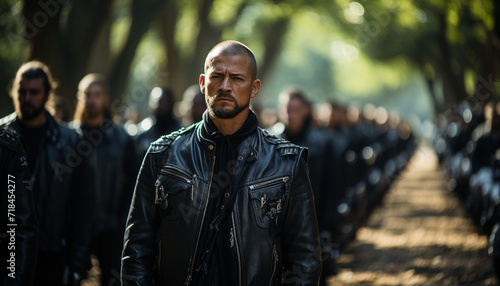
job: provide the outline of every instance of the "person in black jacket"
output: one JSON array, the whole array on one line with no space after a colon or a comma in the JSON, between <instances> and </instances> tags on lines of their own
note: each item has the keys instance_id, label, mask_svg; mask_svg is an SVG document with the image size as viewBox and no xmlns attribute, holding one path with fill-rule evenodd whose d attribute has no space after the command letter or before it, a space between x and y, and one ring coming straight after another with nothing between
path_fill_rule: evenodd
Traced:
<instances>
[{"instance_id":1,"label":"person in black jacket","mask_svg":"<svg viewBox=\"0 0 500 286\"><path fill-rule=\"evenodd\" d=\"M312 104L304 91L296 87L291 87L283 90L280 95L279 119L282 121L270 128L274 134L295 144L309 148L308 158L309 174L314 195L319 229L322 245L323 271L320 285L326 285L326 276L333 274L330 265L331 260L335 258L337 250L332 247L331 240L332 224L334 223L333 216L328 213L335 211L338 204L335 197L334 189L337 187L334 180L338 170L337 166L338 162L333 156L333 142L330 133L313 125Z\"/></svg>"},{"instance_id":2,"label":"person in black jacket","mask_svg":"<svg viewBox=\"0 0 500 286\"><path fill-rule=\"evenodd\" d=\"M317 285L322 268L320 246L313 196L307 170L307 149L278 138L259 128L256 115L249 108L250 100L257 95L262 83L256 78L257 67L254 55L248 47L236 41L226 41L216 45L208 54L199 83L208 107L201 121L185 129L160 138L151 145L139 173L127 223L122 260L122 284L130 285Z\"/></svg>"},{"instance_id":3,"label":"person in black jacket","mask_svg":"<svg viewBox=\"0 0 500 286\"><path fill-rule=\"evenodd\" d=\"M2 259L0 262L0 284L5 286L32 285L36 266L36 255L38 247L38 224L36 218L33 201L33 197L30 182L30 176L24 151L22 144L17 134L12 131L4 129L0 129L0 194L2 197L0 200L0 256Z\"/></svg>"},{"instance_id":4,"label":"person in black jacket","mask_svg":"<svg viewBox=\"0 0 500 286\"><path fill-rule=\"evenodd\" d=\"M16 75L11 92L16 112L0 120L0 126L16 131L19 135L25 146L28 164L30 170L36 214L39 225L39 246L37 256L37 267L34 280L35 285L77 285L90 267L89 246L93 199L92 194L87 188L88 184L84 183L92 180L85 171L85 146L81 145L80 136L75 132L58 124L45 108L46 104L53 93L54 86L49 69L42 62L32 61L21 66Z\"/></svg>"},{"instance_id":5,"label":"person in black jacket","mask_svg":"<svg viewBox=\"0 0 500 286\"><path fill-rule=\"evenodd\" d=\"M174 95L172 90L168 88L155 87L150 94L149 103L149 107L153 114L153 116L148 117L139 123L139 129L141 132L137 137L136 148L140 158L144 157L151 143L161 137L160 136L168 134L181 128L182 126L180 122L175 118L173 113L174 99Z\"/></svg>"},{"instance_id":6,"label":"person in black jacket","mask_svg":"<svg viewBox=\"0 0 500 286\"><path fill-rule=\"evenodd\" d=\"M89 169L92 173L93 181L87 182L93 191L95 200L91 250L92 254L96 255L99 261L101 285L120 285L119 273L124 230L126 218L132 195L134 182L137 175L136 165L138 165L134 151L132 140L123 128L113 123L110 105L109 88L106 80L102 75L93 73L85 76L79 83L77 96L78 102L74 121L69 125L91 143L91 148L87 154Z\"/></svg>"}]
</instances>

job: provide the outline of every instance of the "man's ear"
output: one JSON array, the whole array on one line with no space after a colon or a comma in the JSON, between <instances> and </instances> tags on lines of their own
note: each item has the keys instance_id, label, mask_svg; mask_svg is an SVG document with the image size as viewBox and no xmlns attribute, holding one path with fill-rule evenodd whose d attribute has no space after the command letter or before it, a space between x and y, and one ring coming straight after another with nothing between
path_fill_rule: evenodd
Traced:
<instances>
[{"instance_id":1,"label":"man's ear","mask_svg":"<svg viewBox=\"0 0 500 286\"><path fill-rule=\"evenodd\" d=\"M252 88L250 97L252 98L256 97L256 96L258 93L260 89L261 85L261 81L258 79L256 79L252 84Z\"/></svg>"},{"instance_id":2,"label":"man's ear","mask_svg":"<svg viewBox=\"0 0 500 286\"><path fill-rule=\"evenodd\" d=\"M205 89L204 74L201 74L199 80L200 89L203 94L205 94Z\"/></svg>"}]
</instances>

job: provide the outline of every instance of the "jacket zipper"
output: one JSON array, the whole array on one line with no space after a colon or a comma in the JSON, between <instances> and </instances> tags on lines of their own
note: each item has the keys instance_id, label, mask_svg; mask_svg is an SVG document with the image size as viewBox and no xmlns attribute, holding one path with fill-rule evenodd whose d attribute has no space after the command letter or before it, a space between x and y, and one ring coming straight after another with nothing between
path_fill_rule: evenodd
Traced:
<instances>
[{"instance_id":1,"label":"jacket zipper","mask_svg":"<svg viewBox=\"0 0 500 286\"><path fill-rule=\"evenodd\" d=\"M197 178L196 174L192 175L191 175L187 172L179 168L172 166L166 166L161 169L161 173L163 174L170 175L183 181L191 185L191 195L190 195L192 202L194 199L194 188L195 182Z\"/></svg>"},{"instance_id":2,"label":"jacket zipper","mask_svg":"<svg viewBox=\"0 0 500 286\"><path fill-rule=\"evenodd\" d=\"M199 242L201 237L202 227L200 227L200 229L198 233L196 244L190 269L189 270L189 274L184 284L187 286L188 285L192 282L192 275L194 267L194 264L196 260L196 255L198 250ZM211 173L210 178L210 182L208 188L208 194L203 213L202 218L201 225L203 225L209 200L208 197L210 194L211 185L212 185L213 174L215 163L215 155L213 158Z\"/></svg>"},{"instance_id":3,"label":"jacket zipper","mask_svg":"<svg viewBox=\"0 0 500 286\"><path fill-rule=\"evenodd\" d=\"M284 177L281 177L272 179L262 182L253 184L249 186L250 190L252 190L263 187L264 186L273 185L281 182L286 183L289 179L288 175Z\"/></svg>"},{"instance_id":4,"label":"jacket zipper","mask_svg":"<svg viewBox=\"0 0 500 286\"><path fill-rule=\"evenodd\" d=\"M275 243L273 246L273 270L269 284L271 286L275 277L277 268L278 256L276 245Z\"/></svg>"},{"instance_id":5,"label":"jacket zipper","mask_svg":"<svg viewBox=\"0 0 500 286\"><path fill-rule=\"evenodd\" d=\"M181 169L176 167L170 166L166 166L162 168L161 169L161 173L164 174L170 175L177 178L190 184L192 183L192 175Z\"/></svg>"},{"instance_id":6,"label":"jacket zipper","mask_svg":"<svg viewBox=\"0 0 500 286\"><path fill-rule=\"evenodd\" d=\"M238 281L239 285L242 285L241 279L242 281L241 268L242 270L241 260L238 242L237 238L237 234L235 221L234 216L234 212L231 213L231 214L233 225L234 238L234 242L236 249L237 256L238 262Z\"/></svg>"}]
</instances>

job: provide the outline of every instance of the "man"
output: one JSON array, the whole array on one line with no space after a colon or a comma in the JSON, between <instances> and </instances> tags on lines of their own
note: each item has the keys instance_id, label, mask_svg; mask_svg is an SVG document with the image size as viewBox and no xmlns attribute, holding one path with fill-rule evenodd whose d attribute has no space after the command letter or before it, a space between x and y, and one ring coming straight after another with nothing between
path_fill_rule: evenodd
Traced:
<instances>
[{"instance_id":1,"label":"man","mask_svg":"<svg viewBox=\"0 0 500 286\"><path fill-rule=\"evenodd\" d=\"M335 219L335 211L338 204L338 198L335 193L337 187L336 182L339 161L333 157L333 142L329 133L313 126L312 105L304 91L295 87L291 87L283 90L280 95L280 101L279 116L281 123L276 124L271 128L271 132L280 137L290 141L295 144L307 147L309 151L308 158L309 173L315 201L320 234L322 242L323 273L320 285L326 285L326 276L334 274L333 261L338 255L338 249L331 244L333 226Z\"/></svg>"},{"instance_id":2,"label":"man","mask_svg":"<svg viewBox=\"0 0 500 286\"><path fill-rule=\"evenodd\" d=\"M168 134L181 128L181 124L173 115L174 96L172 90L168 88L155 87L150 94L149 106L154 116L146 118L139 124L140 130L144 130L143 133L139 134L137 140L137 152L141 158L145 155L151 143L156 140L162 135Z\"/></svg>"},{"instance_id":3,"label":"man","mask_svg":"<svg viewBox=\"0 0 500 286\"><path fill-rule=\"evenodd\" d=\"M17 134L9 130L4 129L0 129L0 194L2 197L0 200L0 258L0 284L5 286L24 285L32 285L36 264L36 256L38 245L38 226L35 213L31 188L29 181L30 177L23 146Z\"/></svg>"},{"instance_id":4,"label":"man","mask_svg":"<svg viewBox=\"0 0 500 286\"><path fill-rule=\"evenodd\" d=\"M21 66L16 75L11 92L16 112L0 120L0 126L16 131L24 142L31 178L36 214L39 225L39 248L37 256L37 267L34 280L35 285L50 285L75 284L85 276L90 264L88 248L90 228L90 221L92 197L84 182L92 180L83 173L85 161L81 154L83 148L79 144L79 135L71 130L58 124L45 108L53 92L54 86L49 69L42 62L32 61Z\"/></svg>"},{"instance_id":5,"label":"man","mask_svg":"<svg viewBox=\"0 0 500 286\"><path fill-rule=\"evenodd\" d=\"M136 168L137 164L134 155L134 149L131 139L124 129L114 124L111 118L109 90L107 82L103 76L98 74L88 74L79 83L77 96L78 102L75 119L70 126L76 129L91 146L90 151L87 156L89 163L89 169L92 173L93 181L88 183L92 188L95 198L91 250L92 254L96 255L99 261L101 285L119 285L120 262L122 249L124 228L133 190L133 184L137 173Z\"/></svg>"},{"instance_id":6,"label":"man","mask_svg":"<svg viewBox=\"0 0 500 286\"><path fill-rule=\"evenodd\" d=\"M303 285L317 285L321 269L320 246L312 192L309 181L306 162L307 150L271 135L259 128L256 116L249 108L250 99L256 97L262 83L257 78L257 65L253 54L249 48L237 41L225 41L215 46L209 53L205 62L204 71L199 80L201 91L205 94L207 108L202 121L188 128L163 137L152 144L141 167L127 223L122 261L122 283L129 285L279 285L284 284Z\"/></svg>"},{"instance_id":7,"label":"man","mask_svg":"<svg viewBox=\"0 0 500 286\"><path fill-rule=\"evenodd\" d=\"M199 84L193 84L185 90L183 94L183 98L179 105L178 110L182 117L182 122L184 126L188 126L194 123L196 123L202 120L202 116L206 109L205 96L200 90Z\"/></svg>"}]
</instances>

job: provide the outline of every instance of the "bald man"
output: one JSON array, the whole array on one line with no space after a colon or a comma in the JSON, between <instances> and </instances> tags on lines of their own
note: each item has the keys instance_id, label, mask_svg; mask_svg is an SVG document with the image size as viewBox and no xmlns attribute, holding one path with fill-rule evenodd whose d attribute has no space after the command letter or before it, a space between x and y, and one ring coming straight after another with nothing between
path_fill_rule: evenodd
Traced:
<instances>
[{"instance_id":1,"label":"bald man","mask_svg":"<svg viewBox=\"0 0 500 286\"><path fill-rule=\"evenodd\" d=\"M142 164L128 218L122 258L122 284L127 285L283 285L317 285L322 266L317 224L312 193L306 164L307 150L271 135L259 128L256 115L249 108L251 99L257 96L262 83L257 78L257 65L253 53L247 46L235 41L225 41L215 46L206 57L204 72L198 80L208 108L201 121L187 128L163 137L151 144Z\"/></svg>"}]
</instances>

